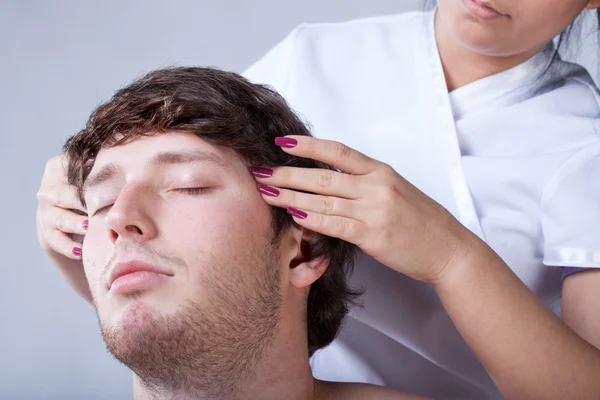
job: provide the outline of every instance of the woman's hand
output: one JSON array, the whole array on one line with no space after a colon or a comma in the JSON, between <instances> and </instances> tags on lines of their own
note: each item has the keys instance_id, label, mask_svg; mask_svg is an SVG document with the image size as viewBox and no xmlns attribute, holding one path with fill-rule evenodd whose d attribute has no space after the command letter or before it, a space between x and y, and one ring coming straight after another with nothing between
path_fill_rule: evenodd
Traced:
<instances>
[{"instance_id":1,"label":"woman's hand","mask_svg":"<svg viewBox=\"0 0 600 400\"><path fill-rule=\"evenodd\" d=\"M288 154L320 161L333 166L343 172L320 169L280 167L273 170L260 168L252 170L259 183L259 190L266 202L271 205L288 209L298 224L308 229L325 235L339 238L357 245L365 252L390 268L416 279L434 283L439 280L447 265L455 265L451 261L466 252L473 236L446 210L393 170L390 166L368 157L340 143L304 136L286 136L275 141ZM315 194L300 193L296 190L310 192Z\"/></svg>"},{"instance_id":2,"label":"woman's hand","mask_svg":"<svg viewBox=\"0 0 600 400\"><path fill-rule=\"evenodd\" d=\"M91 303L92 299L81 259L81 244L75 240L77 236L81 237L85 235L87 227L87 214L77 197L75 188L68 184L65 166L66 161L62 155L50 159L47 163L38 194L38 207L36 217L38 237L41 246L61 272L67 283L80 295Z\"/></svg>"}]
</instances>

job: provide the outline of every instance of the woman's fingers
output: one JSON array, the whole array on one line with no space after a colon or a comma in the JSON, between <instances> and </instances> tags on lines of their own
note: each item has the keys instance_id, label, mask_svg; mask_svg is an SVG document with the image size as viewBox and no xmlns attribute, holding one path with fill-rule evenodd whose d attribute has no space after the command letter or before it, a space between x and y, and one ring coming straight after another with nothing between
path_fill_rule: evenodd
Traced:
<instances>
[{"instance_id":1,"label":"woman's fingers","mask_svg":"<svg viewBox=\"0 0 600 400\"><path fill-rule=\"evenodd\" d=\"M81 248L81 244L73 240L70 235L63 232L57 229L55 229L48 235L47 239L50 246L52 250L67 257L71 259L80 260L82 253Z\"/></svg>"},{"instance_id":2,"label":"woman's fingers","mask_svg":"<svg viewBox=\"0 0 600 400\"><path fill-rule=\"evenodd\" d=\"M39 205L37 215L37 226L40 243L46 251L53 251L71 259L81 259L81 242L87 231L88 218L75 196L75 191L71 186L58 184L54 186L52 190L41 190L38 194Z\"/></svg>"},{"instance_id":3,"label":"woman's fingers","mask_svg":"<svg viewBox=\"0 0 600 400\"><path fill-rule=\"evenodd\" d=\"M296 223L305 228L326 236L338 238L361 247L360 240L364 226L363 222L353 219L341 216L332 215L328 215L312 212L308 212L291 207L288 207L287 212L292 215Z\"/></svg>"},{"instance_id":4,"label":"woman's fingers","mask_svg":"<svg viewBox=\"0 0 600 400\"><path fill-rule=\"evenodd\" d=\"M341 143L307 136L284 136L276 139L275 144L280 146L286 152L303 158L307 158L320 161L330 165L348 174L362 175L370 173L377 168L379 162Z\"/></svg>"},{"instance_id":5,"label":"woman's fingers","mask_svg":"<svg viewBox=\"0 0 600 400\"><path fill-rule=\"evenodd\" d=\"M46 195L48 201L52 206L61 208L69 210L77 210L82 213L86 214L85 208L84 208L79 199L76 188L71 185L65 184L58 187L54 187L52 191Z\"/></svg>"},{"instance_id":6,"label":"woman's fingers","mask_svg":"<svg viewBox=\"0 0 600 400\"><path fill-rule=\"evenodd\" d=\"M355 199L359 197L360 193L360 182L357 177L331 170L312 168L280 167L275 169L257 168L252 169L252 171L258 181L265 184L278 187L298 190L315 193L322 195L339 197L347 199Z\"/></svg>"},{"instance_id":7,"label":"woman's fingers","mask_svg":"<svg viewBox=\"0 0 600 400\"><path fill-rule=\"evenodd\" d=\"M73 209L85 213L85 209L81 203L76 188L67 182L66 159L64 155L60 155L49 159L46 165L44 173L38 194L38 199L39 205L43 208L50 206L58 207L66 209Z\"/></svg>"},{"instance_id":8,"label":"woman's fingers","mask_svg":"<svg viewBox=\"0 0 600 400\"><path fill-rule=\"evenodd\" d=\"M73 211L55 207L46 212L49 219L47 228L54 229L70 234L85 235L87 231L87 225L88 217L84 215L80 215Z\"/></svg>"},{"instance_id":9,"label":"woman's fingers","mask_svg":"<svg viewBox=\"0 0 600 400\"><path fill-rule=\"evenodd\" d=\"M354 202L350 200L332 196L315 195L281 188L263 184L259 184L258 189L267 203L273 206L284 208L292 207L296 209L328 215L342 216L344 217L358 219Z\"/></svg>"},{"instance_id":10,"label":"woman's fingers","mask_svg":"<svg viewBox=\"0 0 600 400\"><path fill-rule=\"evenodd\" d=\"M310 230L327 236L334 237L359 245L360 234L364 227L364 223L357 219L353 218L356 209L353 201L334 197L301 193L297 191L277 188L259 183L258 189L267 203L275 207L285 208L298 224Z\"/></svg>"}]
</instances>

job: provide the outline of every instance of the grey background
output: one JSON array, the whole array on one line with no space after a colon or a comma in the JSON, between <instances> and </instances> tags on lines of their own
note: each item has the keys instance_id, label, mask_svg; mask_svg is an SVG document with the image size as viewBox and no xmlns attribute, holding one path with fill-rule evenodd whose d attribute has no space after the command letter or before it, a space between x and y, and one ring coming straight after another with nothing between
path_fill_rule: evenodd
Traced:
<instances>
[{"instance_id":1,"label":"grey background","mask_svg":"<svg viewBox=\"0 0 600 400\"><path fill-rule=\"evenodd\" d=\"M114 399L131 398L131 373L108 355L100 335L93 309L70 290L38 246L35 227L36 194L47 158L59 153L64 141L82 127L93 108L135 77L152 69L172 64L209 65L241 72L301 22L337 21L365 16L400 12L424 6L420 0L293 0L143 1L36 1L0 0L0 207L1 217L0 250L3 258L0 273L0 399ZM578 52L588 64L594 61L592 46Z\"/></svg>"}]
</instances>

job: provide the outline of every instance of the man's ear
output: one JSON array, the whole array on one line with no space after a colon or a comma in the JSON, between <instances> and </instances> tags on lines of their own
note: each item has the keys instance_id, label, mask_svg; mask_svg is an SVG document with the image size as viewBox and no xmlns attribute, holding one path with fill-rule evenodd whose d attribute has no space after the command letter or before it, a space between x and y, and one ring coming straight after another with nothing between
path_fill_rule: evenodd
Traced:
<instances>
[{"instance_id":1,"label":"man's ear","mask_svg":"<svg viewBox=\"0 0 600 400\"><path fill-rule=\"evenodd\" d=\"M319 239L320 235L309 230L303 228L301 242L296 257L290 261L289 281L295 287L300 288L304 288L309 286L322 276L328 266L329 262L328 258L325 256L314 257L311 250L315 242Z\"/></svg>"},{"instance_id":2,"label":"man's ear","mask_svg":"<svg viewBox=\"0 0 600 400\"><path fill-rule=\"evenodd\" d=\"M600 0L590 0L586 7L587 9L594 10L600 8Z\"/></svg>"}]
</instances>

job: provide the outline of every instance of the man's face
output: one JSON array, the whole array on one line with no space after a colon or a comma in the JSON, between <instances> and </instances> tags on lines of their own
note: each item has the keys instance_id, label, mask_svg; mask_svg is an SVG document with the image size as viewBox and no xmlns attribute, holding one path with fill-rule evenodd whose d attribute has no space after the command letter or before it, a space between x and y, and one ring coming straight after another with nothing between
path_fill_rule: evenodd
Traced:
<instances>
[{"instance_id":1,"label":"man's face","mask_svg":"<svg viewBox=\"0 0 600 400\"><path fill-rule=\"evenodd\" d=\"M158 379L172 370L169 359L180 367L189 357L201 355L205 362L217 363L225 346L241 355L255 341L266 342L277 326L282 287L281 273L285 268L278 243L274 245L270 210L257 191L255 182L239 155L231 150L213 146L190 133L170 132L135 139L129 143L100 151L86 183L85 199L89 216L89 228L83 246L83 261L103 333L110 351L139 374ZM190 370L201 370L200 361L189 359ZM154 371L144 371L151 364Z\"/></svg>"}]
</instances>

